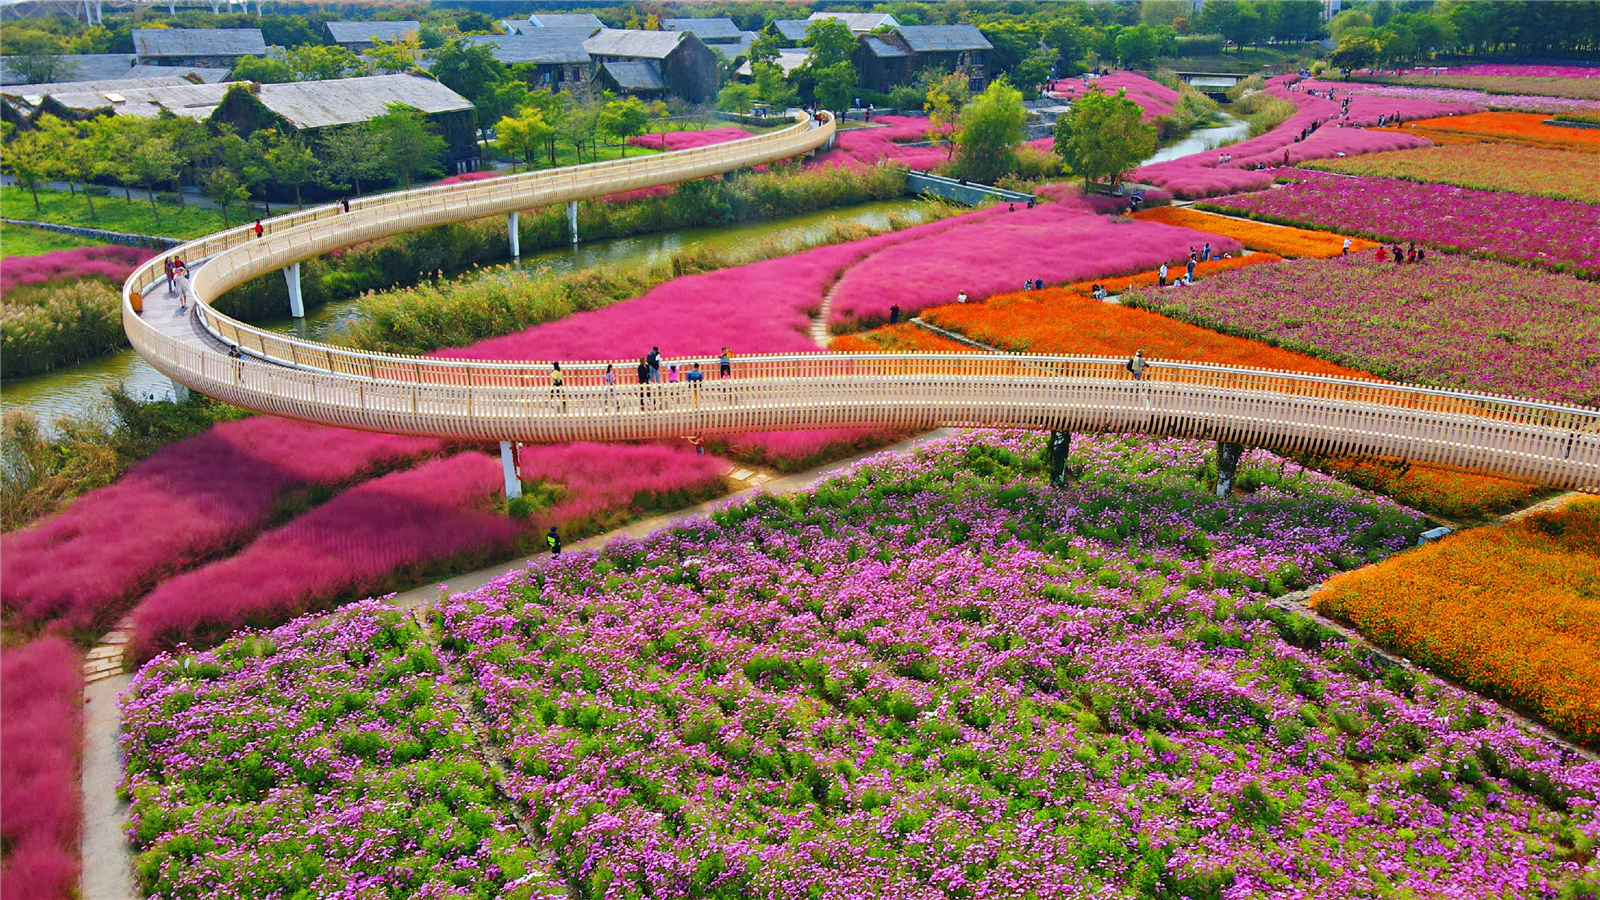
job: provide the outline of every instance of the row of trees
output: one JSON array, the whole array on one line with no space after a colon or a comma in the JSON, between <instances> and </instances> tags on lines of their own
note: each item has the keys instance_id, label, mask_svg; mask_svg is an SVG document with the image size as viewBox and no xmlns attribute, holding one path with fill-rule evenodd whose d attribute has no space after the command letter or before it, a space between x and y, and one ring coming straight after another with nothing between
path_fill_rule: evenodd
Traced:
<instances>
[{"instance_id":1,"label":"row of trees","mask_svg":"<svg viewBox=\"0 0 1600 900\"><path fill-rule=\"evenodd\" d=\"M132 202L131 188L146 189L157 222L161 218L155 192L170 187L180 206L184 204L183 185L197 185L221 210L225 223L232 209L244 206L253 198L269 203L272 191L291 189L299 206L307 186L340 193L353 188L358 195L376 181L411 183L414 178L439 174L439 157L447 147L422 114L397 104L390 112L365 123L326 130L309 139L291 130L264 128L244 137L226 125L217 126L164 113L159 118L103 117L74 123L51 116L42 116L35 129L10 136L2 159L5 170L31 191L37 209L39 184L53 180L66 181L75 194L80 185L91 216L95 213L91 183L108 182L124 188L124 202Z\"/></svg>"},{"instance_id":2,"label":"row of trees","mask_svg":"<svg viewBox=\"0 0 1600 900\"><path fill-rule=\"evenodd\" d=\"M557 165L558 146L570 146L581 163L586 148L593 160L598 160L598 148L607 137L621 144L625 157L628 139L645 133L652 120L665 123L669 110L663 101L646 102L634 97L619 98L609 93L579 103L566 93L554 94L547 90L528 92L522 104L499 120L494 129L500 150L532 167L536 157L547 156L550 166Z\"/></svg>"}]
</instances>

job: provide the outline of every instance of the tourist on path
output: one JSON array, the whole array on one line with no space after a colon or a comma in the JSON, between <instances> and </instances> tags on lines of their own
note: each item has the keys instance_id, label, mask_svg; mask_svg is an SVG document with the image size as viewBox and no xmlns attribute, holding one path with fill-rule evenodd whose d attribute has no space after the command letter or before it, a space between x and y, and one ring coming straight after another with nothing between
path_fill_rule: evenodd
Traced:
<instances>
[{"instance_id":1,"label":"tourist on path","mask_svg":"<svg viewBox=\"0 0 1600 900\"><path fill-rule=\"evenodd\" d=\"M690 389L693 408L697 410L700 408L700 389L704 376L699 363L692 363L692 367L685 375L685 379Z\"/></svg>"},{"instance_id":2,"label":"tourist on path","mask_svg":"<svg viewBox=\"0 0 1600 900\"><path fill-rule=\"evenodd\" d=\"M959 292L958 297L958 303L964 304L968 302L968 296L964 289Z\"/></svg>"},{"instance_id":3,"label":"tourist on path","mask_svg":"<svg viewBox=\"0 0 1600 900\"><path fill-rule=\"evenodd\" d=\"M1168 265L1163 261L1158 270L1158 286L1163 287L1167 286L1168 272Z\"/></svg>"},{"instance_id":4,"label":"tourist on path","mask_svg":"<svg viewBox=\"0 0 1600 900\"><path fill-rule=\"evenodd\" d=\"M641 390L640 395L641 411L645 410L646 402L646 397L649 393L650 371L646 357L641 357L637 367L637 379Z\"/></svg>"},{"instance_id":5,"label":"tourist on path","mask_svg":"<svg viewBox=\"0 0 1600 900\"><path fill-rule=\"evenodd\" d=\"M1132 374L1134 381L1141 381L1147 366L1146 362L1142 354L1142 349L1138 349L1126 364L1126 368Z\"/></svg>"},{"instance_id":6,"label":"tourist on path","mask_svg":"<svg viewBox=\"0 0 1600 900\"><path fill-rule=\"evenodd\" d=\"M893 304L890 309L888 324L893 325L898 324L900 316L900 308L897 304Z\"/></svg>"},{"instance_id":7,"label":"tourist on path","mask_svg":"<svg viewBox=\"0 0 1600 900\"><path fill-rule=\"evenodd\" d=\"M616 378L613 365L608 363L603 374L603 382L605 386L606 400L607 407L614 410L618 407L617 398Z\"/></svg>"},{"instance_id":8,"label":"tourist on path","mask_svg":"<svg viewBox=\"0 0 1600 900\"><path fill-rule=\"evenodd\" d=\"M173 257L169 256L164 261L164 269L167 282L167 290L170 295L174 290L175 269Z\"/></svg>"},{"instance_id":9,"label":"tourist on path","mask_svg":"<svg viewBox=\"0 0 1600 900\"><path fill-rule=\"evenodd\" d=\"M719 357L719 376L722 380L731 378L731 357L729 352L729 348L724 346Z\"/></svg>"},{"instance_id":10,"label":"tourist on path","mask_svg":"<svg viewBox=\"0 0 1600 900\"><path fill-rule=\"evenodd\" d=\"M1343 241L1341 256L1348 256L1350 250L1352 245L1352 240L1347 236Z\"/></svg>"},{"instance_id":11,"label":"tourist on path","mask_svg":"<svg viewBox=\"0 0 1600 900\"><path fill-rule=\"evenodd\" d=\"M1192 282L1196 267L1196 263L1195 259L1191 257L1186 266L1186 280Z\"/></svg>"},{"instance_id":12,"label":"tourist on path","mask_svg":"<svg viewBox=\"0 0 1600 900\"><path fill-rule=\"evenodd\" d=\"M552 555L560 555L562 548L562 541L556 525L552 525L545 537L546 542Z\"/></svg>"},{"instance_id":13,"label":"tourist on path","mask_svg":"<svg viewBox=\"0 0 1600 900\"><path fill-rule=\"evenodd\" d=\"M652 383L660 383L660 378L661 356L658 347L653 346L646 358L649 370L649 378Z\"/></svg>"},{"instance_id":14,"label":"tourist on path","mask_svg":"<svg viewBox=\"0 0 1600 900\"><path fill-rule=\"evenodd\" d=\"M253 227L254 233L258 239L262 237L264 232L264 228L260 219L257 219Z\"/></svg>"},{"instance_id":15,"label":"tourist on path","mask_svg":"<svg viewBox=\"0 0 1600 900\"><path fill-rule=\"evenodd\" d=\"M561 369L560 363L557 361L552 363L551 381L553 405L559 408L560 412L566 413L566 406L563 390L564 380L564 375Z\"/></svg>"}]
</instances>

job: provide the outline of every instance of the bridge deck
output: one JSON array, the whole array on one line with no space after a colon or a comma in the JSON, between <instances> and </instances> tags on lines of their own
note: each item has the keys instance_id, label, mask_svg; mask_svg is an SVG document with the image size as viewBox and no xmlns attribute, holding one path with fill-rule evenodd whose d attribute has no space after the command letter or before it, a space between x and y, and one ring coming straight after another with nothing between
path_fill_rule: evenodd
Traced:
<instances>
[{"instance_id":1,"label":"bridge deck","mask_svg":"<svg viewBox=\"0 0 1600 900\"><path fill-rule=\"evenodd\" d=\"M536 441L625 440L759 430L886 425L927 429L943 425L1132 431L1242 441L1268 447L1393 456L1592 491L1600 490L1600 411L1376 381L1209 365L1153 362L1143 382L1134 382L1119 359L960 354L812 354L736 359L731 382L647 386L601 384L604 363L563 363L565 386L553 389L548 363L498 363L359 352L263 331L219 314L206 304L232 286L333 249L423 227L697 178L808 152L832 137L832 122L803 122L785 131L705 148L367 198L347 214L330 207L279 217L260 240L242 227L173 250L183 258L207 261L194 272L194 289L201 301L188 316L175 316L177 299L166 294L159 258L138 268L124 287L124 323L133 346L156 368L195 390L249 409L334 425L378 431L475 439ZM127 292L156 283L142 316L132 313ZM243 361L226 356L234 343L248 355ZM688 360L700 362L707 373L717 372L715 359Z\"/></svg>"}]
</instances>

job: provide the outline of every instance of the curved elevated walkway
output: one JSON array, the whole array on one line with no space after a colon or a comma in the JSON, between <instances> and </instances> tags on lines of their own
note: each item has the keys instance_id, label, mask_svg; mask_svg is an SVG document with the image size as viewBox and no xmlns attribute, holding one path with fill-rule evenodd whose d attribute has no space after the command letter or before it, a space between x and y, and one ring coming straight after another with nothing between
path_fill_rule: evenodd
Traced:
<instances>
[{"instance_id":1,"label":"curved elevated walkway","mask_svg":"<svg viewBox=\"0 0 1600 900\"><path fill-rule=\"evenodd\" d=\"M564 388L552 388L548 363L498 363L358 352L262 331L215 312L205 304L236 284L334 249L420 228L693 179L803 154L831 140L834 123L826 118L758 137L697 149L367 198L344 214L330 207L273 219L263 239L243 227L201 239L173 251L197 265L193 285L202 303L187 316L175 316L176 299L165 298L159 258L137 269L124 286L124 323L134 348L157 369L190 388L244 408L338 426L386 432L509 441L622 440L763 430L887 425L920 428L951 426L1127 431L1217 439L1279 449L1377 454L1600 493L1600 411L1392 383L1210 365L1154 362L1142 382L1133 382L1120 359L946 354L816 354L743 357L735 360L731 380L716 380L716 360L674 358L681 370L698 361L709 379L701 386L602 384L603 363L563 362ZM152 287L143 317L132 310L131 290ZM618 382L632 381L634 361L618 361ZM231 345L243 349L244 360L226 355Z\"/></svg>"}]
</instances>

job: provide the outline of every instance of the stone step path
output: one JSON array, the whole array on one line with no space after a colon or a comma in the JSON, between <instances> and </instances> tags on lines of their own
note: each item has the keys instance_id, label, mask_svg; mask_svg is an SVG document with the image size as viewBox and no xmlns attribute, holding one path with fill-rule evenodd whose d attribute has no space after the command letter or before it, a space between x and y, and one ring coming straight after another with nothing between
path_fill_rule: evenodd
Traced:
<instances>
[{"instance_id":1,"label":"stone step path","mask_svg":"<svg viewBox=\"0 0 1600 900\"><path fill-rule=\"evenodd\" d=\"M131 615L122 618L87 654L83 667L85 684L89 685L122 674L124 663L124 652L131 636Z\"/></svg>"}]
</instances>

